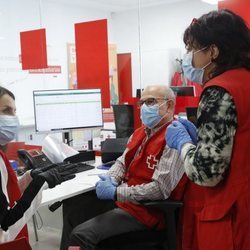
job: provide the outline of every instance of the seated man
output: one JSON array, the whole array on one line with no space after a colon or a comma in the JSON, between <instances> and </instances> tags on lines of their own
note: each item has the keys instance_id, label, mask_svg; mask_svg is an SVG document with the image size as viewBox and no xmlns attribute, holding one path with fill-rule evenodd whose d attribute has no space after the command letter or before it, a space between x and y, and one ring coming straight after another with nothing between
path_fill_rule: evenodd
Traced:
<instances>
[{"instance_id":1,"label":"seated man","mask_svg":"<svg viewBox=\"0 0 250 250\"><path fill-rule=\"evenodd\" d=\"M98 198L102 200L115 200L116 207L77 226L71 233L69 245L74 246L79 246L84 250L88 250L95 249L97 244L104 239L123 233L140 230L155 229L162 229L164 226L164 219L162 213L157 210L140 205L138 201L147 200L153 200L166 199L171 195L172 198L181 199L186 180L183 175L184 171L182 163L177 151L173 150L166 146L165 135L166 127L172 122L174 113L175 101L175 96L172 90L165 86L147 86L143 92L140 100L141 118L143 126L136 130L131 137L129 141L126 149L122 156L117 159L106 175L102 175L96 185L96 193Z\"/></svg>"}]
</instances>

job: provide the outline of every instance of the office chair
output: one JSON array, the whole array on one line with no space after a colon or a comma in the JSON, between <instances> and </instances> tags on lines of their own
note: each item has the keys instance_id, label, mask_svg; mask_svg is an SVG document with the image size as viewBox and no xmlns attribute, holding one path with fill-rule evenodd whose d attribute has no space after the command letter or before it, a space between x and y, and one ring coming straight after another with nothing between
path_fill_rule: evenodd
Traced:
<instances>
[{"instance_id":1,"label":"office chair","mask_svg":"<svg viewBox=\"0 0 250 250\"><path fill-rule=\"evenodd\" d=\"M150 201L142 202L142 204L146 206L160 209L164 214L165 219L166 223L166 229L159 231L154 230L144 231L130 232L111 237L106 239L102 241L98 244L98 249L102 250L109 249L113 249L118 250L123 248L121 247L137 247L141 249L146 249L147 247L151 247L155 249L162 250L177 250L177 234L176 229L178 218L179 208L183 206L182 202L169 200L163 200L161 201Z\"/></svg>"},{"instance_id":2,"label":"office chair","mask_svg":"<svg viewBox=\"0 0 250 250\"><path fill-rule=\"evenodd\" d=\"M0 243L0 249L3 250L12 250L16 249L21 250L32 250L32 249L28 242L27 238L23 237L12 241L11 241L3 243Z\"/></svg>"}]
</instances>

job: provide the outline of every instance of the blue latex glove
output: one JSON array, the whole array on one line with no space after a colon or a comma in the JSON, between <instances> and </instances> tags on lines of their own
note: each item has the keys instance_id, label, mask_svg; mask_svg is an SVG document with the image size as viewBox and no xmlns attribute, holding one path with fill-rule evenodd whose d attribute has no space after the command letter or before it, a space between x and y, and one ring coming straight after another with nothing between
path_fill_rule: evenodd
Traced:
<instances>
[{"instance_id":1,"label":"blue latex glove","mask_svg":"<svg viewBox=\"0 0 250 250\"><path fill-rule=\"evenodd\" d=\"M186 119L180 118L178 118L178 122L179 121L184 125L188 132L194 144L197 145L197 129L195 125L193 123Z\"/></svg>"},{"instance_id":2,"label":"blue latex glove","mask_svg":"<svg viewBox=\"0 0 250 250\"><path fill-rule=\"evenodd\" d=\"M102 200L106 200L110 199L114 200L115 199L115 195L116 189L118 184L112 180L112 178L108 175L99 175L100 180L96 183L96 193L98 198Z\"/></svg>"},{"instance_id":3,"label":"blue latex glove","mask_svg":"<svg viewBox=\"0 0 250 250\"><path fill-rule=\"evenodd\" d=\"M184 125L182 123L178 121L174 121L171 125L169 125L167 129L165 138L166 138L167 145L171 148L177 149L179 153L181 153L181 149L184 144L187 143L192 143L192 140Z\"/></svg>"},{"instance_id":4,"label":"blue latex glove","mask_svg":"<svg viewBox=\"0 0 250 250\"><path fill-rule=\"evenodd\" d=\"M117 187L118 185L118 183L112 179L109 175L105 174L99 174L98 176L101 180L100 181L104 181L108 180L106 179L111 180L112 184ZM98 182L99 182L99 180L96 184L96 186Z\"/></svg>"}]
</instances>

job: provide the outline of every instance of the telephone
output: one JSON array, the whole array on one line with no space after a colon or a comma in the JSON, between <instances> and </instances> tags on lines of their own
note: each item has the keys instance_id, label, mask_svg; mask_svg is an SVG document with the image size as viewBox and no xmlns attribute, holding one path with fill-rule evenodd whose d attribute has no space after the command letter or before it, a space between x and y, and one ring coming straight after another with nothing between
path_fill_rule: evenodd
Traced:
<instances>
[{"instance_id":1,"label":"telephone","mask_svg":"<svg viewBox=\"0 0 250 250\"><path fill-rule=\"evenodd\" d=\"M23 150L25 149L19 149L17 152L17 154L19 158L24 164L28 169L32 169L45 167L52 164L52 163L48 158L41 150L37 149Z\"/></svg>"}]
</instances>

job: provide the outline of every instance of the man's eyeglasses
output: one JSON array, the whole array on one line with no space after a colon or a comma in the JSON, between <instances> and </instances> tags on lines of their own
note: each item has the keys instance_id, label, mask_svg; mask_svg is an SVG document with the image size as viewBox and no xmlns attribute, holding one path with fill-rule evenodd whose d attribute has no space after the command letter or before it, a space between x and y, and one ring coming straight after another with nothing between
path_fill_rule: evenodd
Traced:
<instances>
[{"instance_id":1,"label":"man's eyeglasses","mask_svg":"<svg viewBox=\"0 0 250 250\"><path fill-rule=\"evenodd\" d=\"M152 106L158 103L158 100L167 100L167 98L157 98L157 97L155 98L151 97L153 98L148 98L144 100L140 100L137 102L137 106L140 108L144 103L146 106Z\"/></svg>"}]
</instances>

